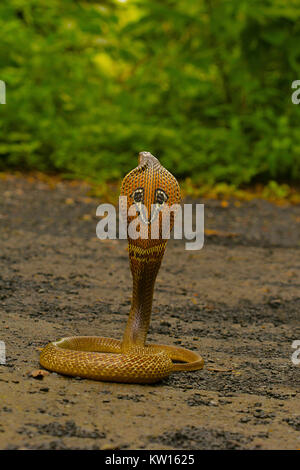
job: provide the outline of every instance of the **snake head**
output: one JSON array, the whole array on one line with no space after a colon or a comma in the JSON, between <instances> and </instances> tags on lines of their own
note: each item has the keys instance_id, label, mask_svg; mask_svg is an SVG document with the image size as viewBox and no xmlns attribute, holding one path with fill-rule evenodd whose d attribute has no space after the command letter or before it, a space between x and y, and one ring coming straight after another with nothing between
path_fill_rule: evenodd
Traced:
<instances>
[{"instance_id":1,"label":"snake head","mask_svg":"<svg viewBox=\"0 0 300 470\"><path fill-rule=\"evenodd\" d=\"M175 177L161 165L158 159L148 152L141 152L139 155L139 162L138 166L128 173L123 180L121 190L121 196L127 196L127 219L128 225L134 218L138 217L140 225L140 231L148 231L155 220L161 226L162 215L168 211L170 207L175 204L179 204L181 199L179 185ZM173 224L174 213L171 211L170 229Z\"/></svg>"}]
</instances>

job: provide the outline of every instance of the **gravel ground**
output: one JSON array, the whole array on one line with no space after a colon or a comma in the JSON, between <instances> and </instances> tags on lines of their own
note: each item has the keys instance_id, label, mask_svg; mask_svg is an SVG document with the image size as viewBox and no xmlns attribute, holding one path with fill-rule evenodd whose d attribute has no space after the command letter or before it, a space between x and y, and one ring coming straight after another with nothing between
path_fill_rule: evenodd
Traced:
<instances>
[{"instance_id":1,"label":"gravel ground","mask_svg":"<svg viewBox=\"0 0 300 470\"><path fill-rule=\"evenodd\" d=\"M0 339L6 343L7 364L0 367L0 449L300 449L300 368L292 363L292 342L300 339L300 275L300 207L288 205L279 207L262 200L248 202L207 200L195 201L205 203L206 240L202 251L185 251L182 240L169 242L156 285L149 342L176 344L199 351L206 361L203 371L176 373L157 385L126 385L69 378L52 373L42 378L34 378L29 374L39 368L38 358L40 349L50 341L69 335L92 335L122 337L130 305L131 288L126 241L100 241L95 237L97 199L89 198L87 185L63 182L53 185L31 178L7 176L0 179Z\"/></svg>"}]
</instances>

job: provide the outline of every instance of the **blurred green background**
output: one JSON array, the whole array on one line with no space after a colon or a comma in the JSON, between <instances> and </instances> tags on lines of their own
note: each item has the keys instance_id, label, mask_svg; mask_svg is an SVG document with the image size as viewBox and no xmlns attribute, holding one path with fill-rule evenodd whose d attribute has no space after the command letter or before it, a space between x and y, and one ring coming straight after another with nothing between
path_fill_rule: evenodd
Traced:
<instances>
[{"instance_id":1,"label":"blurred green background","mask_svg":"<svg viewBox=\"0 0 300 470\"><path fill-rule=\"evenodd\" d=\"M171 1L141 0L85 2L70 0L0 0L0 79L7 83L7 105L0 105L0 169L39 170L100 181L117 179L137 164L137 153L142 150L150 151L179 178L191 177L196 184L226 182L239 186L272 180L294 184L300 177L300 107L291 103L292 82L300 78L300 0L189 0Z\"/></svg>"}]
</instances>

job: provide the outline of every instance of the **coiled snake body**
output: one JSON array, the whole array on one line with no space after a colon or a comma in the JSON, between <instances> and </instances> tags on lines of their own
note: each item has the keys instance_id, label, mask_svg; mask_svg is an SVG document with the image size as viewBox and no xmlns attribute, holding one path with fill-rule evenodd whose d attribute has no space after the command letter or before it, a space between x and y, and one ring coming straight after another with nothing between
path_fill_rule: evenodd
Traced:
<instances>
[{"instance_id":1,"label":"coiled snake body","mask_svg":"<svg viewBox=\"0 0 300 470\"><path fill-rule=\"evenodd\" d=\"M122 182L121 195L127 197L127 210L134 204L138 212L140 238L128 238L129 258L133 281L133 289L131 307L127 324L122 341L94 336L70 337L54 342L49 343L42 351L40 357L40 364L47 369L66 375L75 376L96 380L133 383L154 383L166 377L173 371L196 370L203 368L204 361L197 353L179 347L162 345L146 345L146 337L150 323L154 286L164 253L167 240L162 237L162 231L161 222L164 211L169 207L180 202L180 189L176 178L162 166L157 159L148 152L140 152L139 157L139 165L128 174ZM155 217L158 222L158 238L151 238L150 233ZM127 220L128 225L135 217L129 214ZM174 217L171 217L170 228L172 228Z\"/></svg>"}]
</instances>

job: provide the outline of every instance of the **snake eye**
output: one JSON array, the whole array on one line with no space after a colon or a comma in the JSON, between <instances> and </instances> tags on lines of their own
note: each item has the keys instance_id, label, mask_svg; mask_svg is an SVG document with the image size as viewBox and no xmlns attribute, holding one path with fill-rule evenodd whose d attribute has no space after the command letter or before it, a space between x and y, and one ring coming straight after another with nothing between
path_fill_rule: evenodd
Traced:
<instances>
[{"instance_id":1,"label":"snake eye","mask_svg":"<svg viewBox=\"0 0 300 470\"><path fill-rule=\"evenodd\" d=\"M139 188L137 189L136 189L132 195L134 202L137 203L142 202L143 200L144 191L143 188Z\"/></svg>"},{"instance_id":2,"label":"snake eye","mask_svg":"<svg viewBox=\"0 0 300 470\"><path fill-rule=\"evenodd\" d=\"M160 205L162 205L167 201L168 197L166 193L161 189L157 189L156 191L155 198L155 202Z\"/></svg>"}]
</instances>

